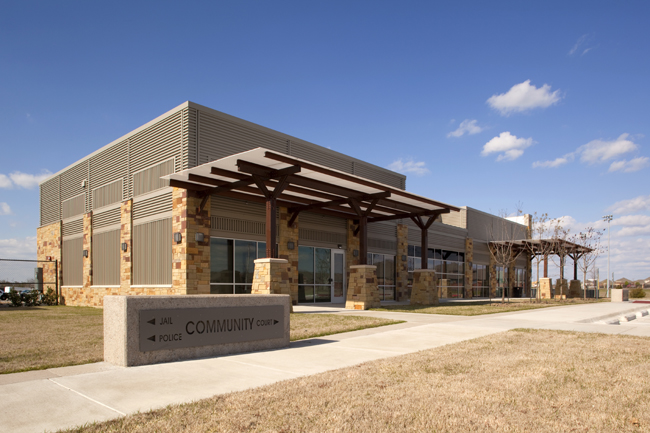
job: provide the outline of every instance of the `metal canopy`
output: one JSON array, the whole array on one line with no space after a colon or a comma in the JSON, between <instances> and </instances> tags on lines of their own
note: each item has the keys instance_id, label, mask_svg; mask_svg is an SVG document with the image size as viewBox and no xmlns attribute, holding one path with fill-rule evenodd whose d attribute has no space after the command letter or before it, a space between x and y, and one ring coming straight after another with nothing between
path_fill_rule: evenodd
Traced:
<instances>
[{"instance_id":1,"label":"metal canopy","mask_svg":"<svg viewBox=\"0 0 650 433\"><path fill-rule=\"evenodd\" d=\"M300 212L306 211L354 220L360 237L360 260L363 265L366 260L367 223L406 218L411 218L425 231L440 214L459 210L459 208L423 197L397 188L262 148L252 150L233 155L173 174L161 177L170 180L170 186L195 191L204 196L199 211L204 207L208 197L214 194L252 202L265 203L267 208L267 257L277 257L275 237L275 210L277 205L285 206L292 215L288 225L292 225ZM429 221L423 223L422 217L430 217Z\"/></svg>"}]
</instances>

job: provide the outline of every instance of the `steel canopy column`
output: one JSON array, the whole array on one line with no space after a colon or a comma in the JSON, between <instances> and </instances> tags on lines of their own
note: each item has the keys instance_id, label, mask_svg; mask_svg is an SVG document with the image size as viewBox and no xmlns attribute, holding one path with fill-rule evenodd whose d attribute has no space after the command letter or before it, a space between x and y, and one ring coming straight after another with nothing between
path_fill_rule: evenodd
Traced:
<instances>
[{"instance_id":1,"label":"steel canopy column","mask_svg":"<svg viewBox=\"0 0 650 433\"><path fill-rule=\"evenodd\" d=\"M548 255L544 255L544 261L543 272L544 278L548 278Z\"/></svg>"},{"instance_id":2,"label":"steel canopy column","mask_svg":"<svg viewBox=\"0 0 650 433\"><path fill-rule=\"evenodd\" d=\"M428 229L422 227L421 232L421 269L428 269Z\"/></svg>"},{"instance_id":3,"label":"steel canopy column","mask_svg":"<svg viewBox=\"0 0 650 433\"><path fill-rule=\"evenodd\" d=\"M359 261L360 265L367 265L367 219L368 219L367 215L363 215L359 217L359 256L360 254Z\"/></svg>"},{"instance_id":4,"label":"steel canopy column","mask_svg":"<svg viewBox=\"0 0 650 433\"><path fill-rule=\"evenodd\" d=\"M277 243L277 223L276 219L277 211L277 202L275 196L267 197L266 204L266 258L278 258Z\"/></svg>"}]
</instances>

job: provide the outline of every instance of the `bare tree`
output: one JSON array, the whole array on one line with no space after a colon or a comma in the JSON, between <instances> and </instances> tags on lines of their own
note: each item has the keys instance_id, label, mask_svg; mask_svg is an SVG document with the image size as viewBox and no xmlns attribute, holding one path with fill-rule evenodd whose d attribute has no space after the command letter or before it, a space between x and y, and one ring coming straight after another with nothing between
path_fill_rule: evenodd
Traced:
<instances>
[{"instance_id":1,"label":"bare tree","mask_svg":"<svg viewBox=\"0 0 650 433\"><path fill-rule=\"evenodd\" d=\"M586 282L588 269L592 266L598 257L603 251L603 249L600 243L603 232L600 231L591 227L587 227L585 231L573 236L572 242L586 249L581 254L580 258L577 263L580 268L583 272L583 296L586 300Z\"/></svg>"},{"instance_id":2,"label":"bare tree","mask_svg":"<svg viewBox=\"0 0 650 433\"><path fill-rule=\"evenodd\" d=\"M540 278L540 262L551 253L553 249L553 244L544 240L552 239L558 232L560 225L560 219L550 219L547 213L538 214L536 211L531 217L530 237L530 241L525 244L527 252L536 262L537 284L538 288L536 298L540 298L539 284Z\"/></svg>"},{"instance_id":3,"label":"bare tree","mask_svg":"<svg viewBox=\"0 0 650 433\"><path fill-rule=\"evenodd\" d=\"M507 220L507 211L503 210L499 212L499 220L493 219L488 227L488 236L489 250L492 258L497 266L501 266L504 270L504 277L506 271L517 259L524 250L523 245L515 241L524 239L526 231L522 228L517 227L517 224ZM505 302L505 292L510 290L509 283L509 278L504 278L504 287L502 291L502 303ZM517 215L521 215L520 210Z\"/></svg>"},{"instance_id":4,"label":"bare tree","mask_svg":"<svg viewBox=\"0 0 650 433\"><path fill-rule=\"evenodd\" d=\"M553 261L560 268L560 295L565 295L564 290L563 283L565 279L564 276L564 268L566 261L566 259L572 251L571 246L569 243L570 229L562 227L558 224L557 229L551 239L553 249L551 257Z\"/></svg>"}]
</instances>

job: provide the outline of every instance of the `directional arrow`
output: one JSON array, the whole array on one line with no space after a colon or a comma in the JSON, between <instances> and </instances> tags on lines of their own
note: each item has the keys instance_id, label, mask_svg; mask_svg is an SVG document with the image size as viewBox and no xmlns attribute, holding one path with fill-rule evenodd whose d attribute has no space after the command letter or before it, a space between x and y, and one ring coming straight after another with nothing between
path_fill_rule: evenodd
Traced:
<instances>
[{"instance_id":1,"label":"directional arrow","mask_svg":"<svg viewBox=\"0 0 650 433\"><path fill-rule=\"evenodd\" d=\"M146 339L154 342L155 342L155 334L154 336L149 337Z\"/></svg>"},{"instance_id":2,"label":"directional arrow","mask_svg":"<svg viewBox=\"0 0 650 433\"><path fill-rule=\"evenodd\" d=\"M280 322L278 320L274 320L274 324L273 322L274 325Z\"/></svg>"},{"instance_id":3,"label":"directional arrow","mask_svg":"<svg viewBox=\"0 0 650 433\"><path fill-rule=\"evenodd\" d=\"M152 319L146 322L153 325L155 325L155 318Z\"/></svg>"}]
</instances>

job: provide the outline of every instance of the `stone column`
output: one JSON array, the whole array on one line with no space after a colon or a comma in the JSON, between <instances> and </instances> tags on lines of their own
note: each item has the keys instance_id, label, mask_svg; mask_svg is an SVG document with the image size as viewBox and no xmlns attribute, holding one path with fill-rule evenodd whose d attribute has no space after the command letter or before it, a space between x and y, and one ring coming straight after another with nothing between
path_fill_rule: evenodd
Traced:
<instances>
[{"instance_id":1,"label":"stone column","mask_svg":"<svg viewBox=\"0 0 650 433\"><path fill-rule=\"evenodd\" d=\"M121 204L121 219L120 242L120 285L123 293L128 293L129 290L132 283L132 233L132 210L133 200L129 199ZM127 245L126 251L122 251L122 243Z\"/></svg>"},{"instance_id":2,"label":"stone column","mask_svg":"<svg viewBox=\"0 0 650 433\"><path fill-rule=\"evenodd\" d=\"M469 238L465 238L465 267L464 298L473 298L473 291L472 287L473 279L473 239Z\"/></svg>"},{"instance_id":3,"label":"stone column","mask_svg":"<svg viewBox=\"0 0 650 433\"><path fill-rule=\"evenodd\" d=\"M83 290L88 297L90 288L93 284L92 269L92 211L83 215L83 250L87 250L87 257L83 257Z\"/></svg>"},{"instance_id":4,"label":"stone column","mask_svg":"<svg viewBox=\"0 0 650 433\"><path fill-rule=\"evenodd\" d=\"M210 197L206 202L201 213L196 213L203 199L197 192L174 187L173 192L173 210L172 229L173 233L181 233L182 239L180 243L172 242L172 289L175 294L210 294ZM202 233L205 239L201 242L195 240L196 233Z\"/></svg>"},{"instance_id":5,"label":"stone column","mask_svg":"<svg viewBox=\"0 0 650 433\"><path fill-rule=\"evenodd\" d=\"M540 278L538 284L538 292L539 290L538 298L543 299L552 299L553 287L552 280L549 278Z\"/></svg>"},{"instance_id":6,"label":"stone column","mask_svg":"<svg viewBox=\"0 0 650 433\"><path fill-rule=\"evenodd\" d=\"M491 253L490 255L489 269L489 273L490 297L493 297L492 298L496 297L497 288L496 267L496 263Z\"/></svg>"},{"instance_id":7,"label":"stone column","mask_svg":"<svg viewBox=\"0 0 650 433\"><path fill-rule=\"evenodd\" d=\"M255 266L254 275L251 294L281 294L290 295L290 286L288 278L288 261L285 259L263 258L254 260Z\"/></svg>"},{"instance_id":8,"label":"stone column","mask_svg":"<svg viewBox=\"0 0 650 433\"><path fill-rule=\"evenodd\" d=\"M350 287L350 279L351 273L350 268L353 266L359 265L359 255L360 244L359 237L354 235L355 225L353 224L353 220L347 220L346 247L346 259L347 281L347 285L348 291ZM356 250L357 256L354 255Z\"/></svg>"},{"instance_id":9,"label":"stone column","mask_svg":"<svg viewBox=\"0 0 650 433\"><path fill-rule=\"evenodd\" d=\"M39 263L38 266L43 268L43 282L49 284L44 284L44 293L49 288L56 289L55 285L58 278L59 291L62 285L62 222L58 221L49 225L37 228L37 260L47 260L48 256L53 263ZM58 260L58 276L56 273L54 261Z\"/></svg>"},{"instance_id":10,"label":"stone column","mask_svg":"<svg viewBox=\"0 0 650 433\"><path fill-rule=\"evenodd\" d=\"M298 282L299 248L299 216L294 222L291 227L287 226L291 216L288 212L286 207L279 207L280 216L278 238L278 246L279 258L287 260L287 279L290 289L290 293L293 305L298 304ZM288 246L289 241L293 243L293 249L289 250Z\"/></svg>"},{"instance_id":11,"label":"stone column","mask_svg":"<svg viewBox=\"0 0 650 433\"><path fill-rule=\"evenodd\" d=\"M410 298L410 294L408 288L408 225L404 224L397 224L397 251L395 267L396 267L396 301L405 301Z\"/></svg>"},{"instance_id":12,"label":"stone column","mask_svg":"<svg viewBox=\"0 0 650 433\"><path fill-rule=\"evenodd\" d=\"M352 265L349 271L349 282L346 299L346 309L363 310L380 306L380 298L376 275L376 266L372 265Z\"/></svg>"},{"instance_id":13,"label":"stone column","mask_svg":"<svg viewBox=\"0 0 650 433\"><path fill-rule=\"evenodd\" d=\"M436 275L434 269L417 269L413 271L413 281L410 301L411 305L438 305L438 291L436 281Z\"/></svg>"}]
</instances>

